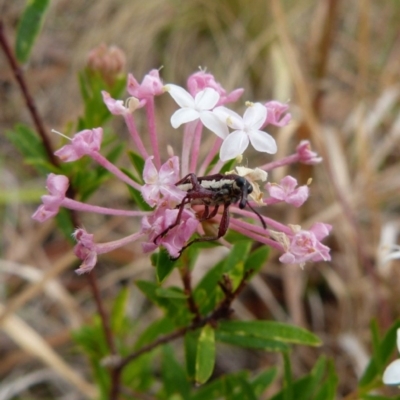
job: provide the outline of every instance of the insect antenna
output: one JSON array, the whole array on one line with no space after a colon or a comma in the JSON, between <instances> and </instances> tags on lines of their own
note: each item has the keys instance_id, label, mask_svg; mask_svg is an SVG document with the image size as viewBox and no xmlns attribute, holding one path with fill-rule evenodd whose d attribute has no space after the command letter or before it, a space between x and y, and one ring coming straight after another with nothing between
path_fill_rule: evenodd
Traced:
<instances>
[{"instance_id":1,"label":"insect antenna","mask_svg":"<svg viewBox=\"0 0 400 400\"><path fill-rule=\"evenodd\" d=\"M257 215L265 230L266 228L267 230L267 226L266 224L262 217L258 211L252 207L248 201L246 201L246 205Z\"/></svg>"}]
</instances>

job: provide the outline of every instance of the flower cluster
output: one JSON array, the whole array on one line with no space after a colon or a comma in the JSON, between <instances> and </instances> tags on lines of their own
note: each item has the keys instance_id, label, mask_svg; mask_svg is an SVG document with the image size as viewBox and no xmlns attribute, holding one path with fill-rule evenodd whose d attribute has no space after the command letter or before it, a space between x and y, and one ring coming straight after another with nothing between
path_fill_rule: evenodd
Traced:
<instances>
[{"instance_id":1,"label":"flower cluster","mask_svg":"<svg viewBox=\"0 0 400 400\"><path fill-rule=\"evenodd\" d=\"M276 140L263 129L268 125L283 126L290 122L291 116L287 112L288 106L275 101L260 103L246 102L246 109L242 117L225 105L240 99L244 89L237 89L228 94L209 72L200 71L190 76L187 82L188 91L174 84L163 84L158 70L153 70L139 83L132 75L128 76L127 90L131 96L126 102L114 99L106 92L102 93L104 102L111 114L123 116L132 140L135 150L145 161L142 184L135 182L100 153L103 132L101 127L84 130L75 134L69 143L55 153L63 162L72 162L84 156L89 157L125 183L140 192L152 211L132 211L104 208L77 201L66 197L69 182L66 176L50 174L47 179L48 195L42 196L42 204L32 217L39 221L44 221L56 215L61 207L79 211L95 212L105 214L141 217L141 230L122 239L106 243L95 243L93 236L80 227L74 234L77 244L74 252L83 262L77 273L88 272L96 265L98 254L106 253L133 241L141 240L143 252L149 252L163 246L173 258L179 257L182 249L186 247L193 234L203 234L202 221L206 219L219 224L229 222L229 227L255 240L273 247L282 253L280 262L303 264L308 261L330 260L329 249L320 241L329 234L331 226L317 222L309 231L297 226L287 226L259 213L254 207L271 205L282 201L299 208L307 199L309 194L308 186L298 186L296 180L290 176L283 178L279 184L269 182L264 186L270 196L264 196L259 182L266 181L268 171L278 167L294 163L316 164L322 160L311 150L309 142L304 141L299 144L294 154L252 169L239 166L228 176L242 176L251 186L249 197L237 204L228 204L232 216L229 220L214 203L188 198L184 185L177 185L185 176L220 176L221 170L228 160L238 160L250 144L259 152L273 154L277 151ZM163 159L159 148L155 114L155 96L169 94L180 108L171 116L171 124L174 129L184 125L182 152L180 158L169 151L169 158ZM136 125L135 114L144 108L146 113L151 150L146 149ZM202 136L205 127L216 135L214 143L200 162ZM248 219L260 219L263 226L258 223L250 223ZM210 180L209 185L218 185L217 178ZM205 209L197 214L199 204ZM251 210L245 209L246 204Z\"/></svg>"}]
</instances>

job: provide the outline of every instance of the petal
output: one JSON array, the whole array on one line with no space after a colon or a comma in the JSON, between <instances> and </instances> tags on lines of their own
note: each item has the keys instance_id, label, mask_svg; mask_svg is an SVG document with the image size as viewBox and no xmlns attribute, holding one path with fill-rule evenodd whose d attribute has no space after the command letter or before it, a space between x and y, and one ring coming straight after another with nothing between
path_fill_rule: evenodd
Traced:
<instances>
[{"instance_id":1,"label":"petal","mask_svg":"<svg viewBox=\"0 0 400 400\"><path fill-rule=\"evenodd\" d=\"M229 132L227 125L216 115L213 112L209 111L203 111L200 115L200 119L204 126L221 138L224 139L228 136Z\"/></svg>"},{"instance_id":2,"label":"petal","mask_svg":"<svg viewBox=\"0 0 400 400\"><path fill-rule=\"evenodd\" d=\"M181 125L185 123L193 121L199 118L200 115L199 112L191 108L182 108L178 110L171 116L171 124L175 129L179 127Z\"/></svg>"},{"instance_id":3,"label":"petal","mask_svg":"<svg viewBox=\"0 0 400 400\"><path fill-rule=\"evenodd\" d=\"M167 160L161 167L159 173L159 182L163 184L163 185L167 184L171 184L174 185L179 179L179 157L175 156Z\"/></svg>"},{"instance_id":4,"label":"petal","mask_svg":"<svg viewBox=\"0 0 400 400\"><path fill-rule=\"evenodd\" d=\"M205 88L207 89L201 91L197 93L194 100L196 109L201 110L210 110L215 107L219 100L220 96L217 91L211 88Z\"/></svg>"},{"instance_id":5,"label":"petal","mask_svg":"<svg viewBox=\"0 0 400 400\"><path fill-rule=\"evenodd\" d=\"M274 138L266 132L257 130L253 130L249 132L248 133L251 143L256 150L261 152L265 152L271 154L275 154L277 151L277 146Z\"/></svg>"},{"instance_id":6,"label":"petal","mask_svg":"<svg viewBox=\"0 0 400 400\"><path fill-rule=\"evenodd\" d=\"M397 341L396 339L397 343L397 348L400 353L400 329L397 329Z\"/></svg>"},{"instance_id":7,"label":"petal","mask_svg":"<svg viewBox=\"0 0 400 400\"><path fill-rule=\"evenodd\" d=\"M169 84L165 86L165 88L171 96L180 107L187 107L194 108L195 106L195 102L192 96L186 90L179 86L173 84Z\"/></svg>"},{"instance_id":8,"label":"petal","mask_svg":"<svg viewBox=\"0 0 400 400\"><path fill-rule=\"evenodd\" d=\"M143 171L143 178L146 184L156 184L158 181L158 172L152 160L155 156L151 156L146 159Z\"/></svg>"},{"instance_id":9,"label":"petal","mask_svg":"<svg viewBox=\"0 0 400 400\"><path fill-rule=\"evenodd\" d=\"M230 127L235 130L241 130L245 127L244 126L243 120L241 116L235 112L225 107L221 106L220 107L216 107L213 111L222 121Z\"/></svg>"},{"instance_id":10,"label":"petal","mask_svg":"<svg viewBox=\"0 0 400 400\"><path fill-rule=\"evenodd\" d=\"M249 139L246 133L242 131L234 131L226 138L222 144L220 151L220 158L223 162L234 158L243 153L247 148L249 143Z\"/></svg>"},{"instance_id":11,"label":"petal","mask_svg":"<svg viewBox=\"0 0 400 400\"><path fill-rule=\"evenodd\" d=\"M398 359L394 361L385 369L382 379L383 383L387 385L400 385L400 359Z\"/></svg>"},{"instance_id":12,"label":"petal","mask_svg":"<svg viewBox=\"0 0 400 400\"><path fill-rule=\"evenodd\" d=\"M244 114L243 119L245 126L253 129L258 130L263 124L266 119L267 115L267 108L260 103L255 103L247 108Z\"/></svg>"}]
</instances>

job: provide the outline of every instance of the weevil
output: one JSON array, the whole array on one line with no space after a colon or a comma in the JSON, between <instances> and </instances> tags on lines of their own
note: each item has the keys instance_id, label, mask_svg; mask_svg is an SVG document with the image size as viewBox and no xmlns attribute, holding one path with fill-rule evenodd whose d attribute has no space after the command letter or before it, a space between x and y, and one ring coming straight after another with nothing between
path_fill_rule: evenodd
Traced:
<instances>
[{"instance_id":1,"label":"weevil","mask_svg":"<svg viewBox=\"0 0 400 400\"><path fill-rule=\"evenodd\" d=\"M198 242L217 240L226 234L230 222L229 206L233 204L239 203L239 208L243 209L247 206L257 215L265 230L266 228L265 222L259 213L250 204L248 200L248 195L253 192L253 187L244 177L233 174L217 174L200 177L197 177L194 173L190 173L175 184L180 189L187 193L180 204L177 206L178 212L175 222L171 225L154 239L154 243L157 244L158 239L168 233L171 229L180 224L183 211L186 204L195 205L204 205L204 210L199 219L199 223L211 219L216 216L220 207L224 207L217 235L200 237L191 241L182 248L181 252L192 244Z\"/></svg>"}]
</instances>

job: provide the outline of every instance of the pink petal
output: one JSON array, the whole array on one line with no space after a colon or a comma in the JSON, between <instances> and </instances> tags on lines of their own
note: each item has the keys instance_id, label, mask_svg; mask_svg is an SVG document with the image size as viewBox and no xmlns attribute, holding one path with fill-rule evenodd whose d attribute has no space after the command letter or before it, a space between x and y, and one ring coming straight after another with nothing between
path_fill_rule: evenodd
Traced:
<instances>
[{"instance_id":1,"label":"pink petal","mask_svg":"<svg viewBox=\"0 0 400 400\"><path fill-rule=\"evenodd\" d=\"M146 159L143 171L143 178L146 184L155 184L158 180L158 172L152 160L155 156L151 156Z\"/></svg>"},{"instance_id":2,"label":"pink petal","mask_svg":"<svg viewBox=\"0 0 400 400\"><path fill-rule=\"evenodd\" d=\"M103 101L107 107L110 112L114 115L124 115L128 111L126 107L124 105L122 100L116 100L111 97L110 94L105 91L102 91Z\"/></svg>"}]
</instances>

